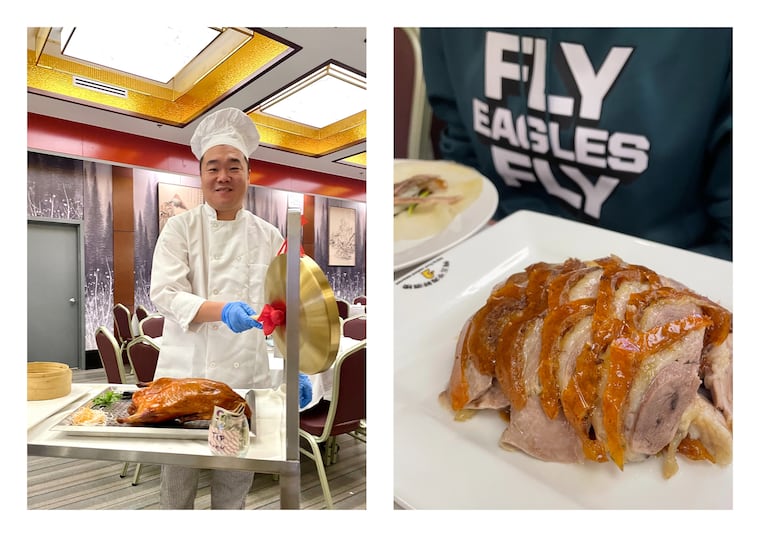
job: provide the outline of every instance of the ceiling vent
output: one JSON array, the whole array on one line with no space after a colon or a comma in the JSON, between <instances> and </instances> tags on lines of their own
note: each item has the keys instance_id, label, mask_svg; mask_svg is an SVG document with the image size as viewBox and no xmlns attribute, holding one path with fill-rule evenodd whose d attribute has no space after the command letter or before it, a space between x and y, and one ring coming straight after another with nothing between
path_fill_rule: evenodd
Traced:
<instances>
[{"instance_id":1,"label":"ceiling vent","mask_svg":"<svg viewBox=\"0 0 760 537\"><path fill-rule=\"evenodd\" d=\"M100 82L76 76L74 76L73 79L74 86L81 88L88 89L109 95L124 98L128 98L128 92L126 89L110 85Z\"/></svg>"}]
</instances>

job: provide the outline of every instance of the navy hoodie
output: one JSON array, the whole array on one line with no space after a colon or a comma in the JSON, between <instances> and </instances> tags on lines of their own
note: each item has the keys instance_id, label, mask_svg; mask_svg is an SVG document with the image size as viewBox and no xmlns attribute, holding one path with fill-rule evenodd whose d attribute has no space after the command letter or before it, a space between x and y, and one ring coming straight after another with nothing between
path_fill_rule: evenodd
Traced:
<instances>
[{"instance_id":1,"label":"navy hoodie","mask_svg":"<svg viewBox=\"0 0 760 537\"><path fill-rule=\"evenodd\" d=\"M500 199L496 219L520 209L528 209L581 221L647 239L727 259L732 258L732 80L732 29L608 29L602 28L520 29L422 28L421 33L424 75L433 114L445 124L440 140L440 157L477 168L495 183Z\"/></svg>"}]
</instances>

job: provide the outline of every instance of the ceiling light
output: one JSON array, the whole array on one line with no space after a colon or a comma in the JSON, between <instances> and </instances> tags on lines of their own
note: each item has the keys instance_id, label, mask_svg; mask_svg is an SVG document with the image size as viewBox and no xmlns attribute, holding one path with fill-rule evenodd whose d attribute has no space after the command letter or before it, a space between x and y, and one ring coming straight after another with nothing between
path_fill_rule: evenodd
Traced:
<instances>
[{"instance_id":1,"label":"ceiling light","mask_svg":"<svg viewBox=\"0 0 760 537\"><path fill-rule=\"evenodd\" d=\"M300 123L317 128L322 128L355 114L366 110L366 81L364 77L334 64L328 64L265 101L256 111L273 116Z\"/></svg>"},{"instance_id":2,"label":"ceiling light","mask_svg":"<svg viewBox=\"0 0 760 537\"><path fill-rule=\"evenodd\" d=\"M218 30L206 27L180 28L169 27L157 28L143 27L133 28L105 26L61 28L61 53L67 56L163 83L167 83L220 34Z\"/></svg>"}]
</instances>

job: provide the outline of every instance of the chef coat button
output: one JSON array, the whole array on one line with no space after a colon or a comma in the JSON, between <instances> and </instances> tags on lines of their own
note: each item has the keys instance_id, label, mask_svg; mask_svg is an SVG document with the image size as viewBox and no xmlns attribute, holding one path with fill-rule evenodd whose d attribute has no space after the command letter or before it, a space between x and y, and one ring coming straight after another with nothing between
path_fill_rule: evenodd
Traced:
<instances>
[{"instance_id":1,"label":"chef coat button","mask_svg":"<svg viewBox=\"0 0 760 537\"><path fill-rule=\"evenodd\" d=\"M214 289L213 292L213 294L219 294L219 290L218 289Z\"/></svg>"},{"instance_id":2,"label":"chef coat button","mask_svg":"<svg viewBox=\"0 0 760 537\"><path fill-rule=\"evenodd\" d=\"M215 362L211 362L209 365L209 367L214 368L215 366Z\"/></svg>"},{"instance_id":3,"label":"chef coat button","mask_svg":"<svg viewBox=\"0 0 760 537\"><path fill-rule=\"evenodd\" d=\"M240 363L236 362L232 365L234 365L234 368L239 368L239 364Z\"/></svg>"},{"instance_id":4,"label":"chef coat button","mask_svg":"<svg viewBox=\"0 0 760 537\"><path fill-rule=\"evenodd\" d=\"M219 326L215 324L212 327L213 330L218 330L219 328Z\"/></svg>"}]
</instances>

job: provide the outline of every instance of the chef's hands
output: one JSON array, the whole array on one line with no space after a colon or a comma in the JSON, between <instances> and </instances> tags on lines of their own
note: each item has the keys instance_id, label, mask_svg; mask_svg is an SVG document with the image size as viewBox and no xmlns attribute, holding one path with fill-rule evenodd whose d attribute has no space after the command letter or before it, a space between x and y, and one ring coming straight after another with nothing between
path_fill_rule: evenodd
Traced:
<instances>
[{"instance_id":1,"label":"chef's hands","mask_svg":"<svg viewBox=\"0 0 760 537\"><path fill-rule=\"evenodd\" d=\"M299 408L303 408L305 406L311 401L312 397L312 387L311 382L308 376L303 373L299 373Z\"/></svg>"},{"instance_id":2,"label":"chef's hands","mask_svg":"<svg viewBox=\"0 0 760 537\"><path fill-rule=\"evenodd\" d=\"M227 303L223 308L222 312L221 319L233 332L238 333L254 328L262 328L262 323L250 317L256 313L249 305L241 301Z\"/></svg>"},{"instance_id":3,"label":"chef's hands","mask_svg":"<svg viewBox=\"0 0 760 537\"><path fill-rule=\"evenodd\" d=\"M251 317L256 313L249 305L241 301L226 303L223 308L221 317L223 322L234 332L239 333L254 328L262 328L263 324ZM309 377L305 374L299 372L299 407L302 408L308 404L312 398L312 385Z\"/></svg>"}]
</instances>

